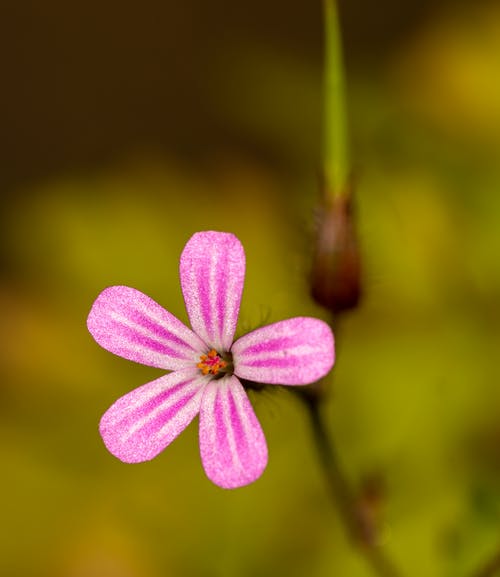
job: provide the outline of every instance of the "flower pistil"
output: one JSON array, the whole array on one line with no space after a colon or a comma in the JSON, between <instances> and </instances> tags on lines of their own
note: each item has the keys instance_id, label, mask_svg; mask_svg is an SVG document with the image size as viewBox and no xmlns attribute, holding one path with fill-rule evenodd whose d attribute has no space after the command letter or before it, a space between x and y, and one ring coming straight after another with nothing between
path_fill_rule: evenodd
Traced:
<instances>
[{"instance_id":1,"label":"flower pistil","mask_svg":"<svg viewBox=\"0 0 500 577\"><path fill-rule=\"evenodd\" d=\"M196 365L201 371L204 376L210 374L215 376L216 375L227 367L227 362L221 358L215 349L211 349L208 353L200 356L200 362Z\"/></svg>"}]
</instances>

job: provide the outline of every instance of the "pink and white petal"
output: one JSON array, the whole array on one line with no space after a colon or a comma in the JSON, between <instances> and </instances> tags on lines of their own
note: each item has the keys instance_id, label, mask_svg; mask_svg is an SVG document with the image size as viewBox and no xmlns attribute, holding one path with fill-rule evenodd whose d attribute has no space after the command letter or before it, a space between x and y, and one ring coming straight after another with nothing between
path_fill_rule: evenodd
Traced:
<instances>
[{"instance_id":1,"label":"pink and white petal","mask_svg":"<svg viewBox=\"0 0 500 577\"><path fill-rule=\"evenodd\" d=\"M335 358L333 333L326 323L317 319L306 317L297 317L265 326L243 336L234 343L232 349L235 374L242 378L263 383L289 385L305 385L315 382L327 374L332 368Z\"/></svg>"},{"instance_id":2,"label":"pink and white petal","mask_svg":"<svg viewBox=\"0 0 500 577\"><path fill-rule=\"evenodd\" d=\"M109 351L124 358L143 364L169 370L173 370L190 366L198 362L200 354L206 351L206 346L199 337L174 316L149 297L136 289L124 286L113 286L104 290L95 301L87 319L88 329L98 344Z\"/></svg>"},{"instance_id":3,"label":"pink and white petal","mask_svg":"<svg viewBox=\"0 0 500 577\"><path fill-rule=\"evenodd\" d=\"M192 328L206 343L220 352L229 350L233 339L238 317L245 273L245 255L241 243L233 234L208 231L194 234L186 244L180 259L180 276L183 295Z\"/></svg>"},{"instance_id":4,"label":"pink and white petal","mask_svg":"<svg viewBox=\"0 0 500 577\"><path fill-rule=\"evenodd\" d=\"M202 463L208 478L217 485L227 489L240 487L255 481L263 472L267 464L268 453L265 437L247 395L238 379L232 375L218 380L212 380L206 387L201 401L199 438Z\"/></svg>"},{"instance_id":5,"label":"pink and white petal","mask_svg":"<svg viewBox=\"0 0 500 577\"><path fill-rule=\"evenodd\" d=\"M185 369L170 373L138 388L120 398L109 408L100 421L100 433L106 446L111 453L123 462L132 463L147 461L155 457L183 431L198 413L204 388L208 381L195 369Z\"/></svg>"}]
</instances>

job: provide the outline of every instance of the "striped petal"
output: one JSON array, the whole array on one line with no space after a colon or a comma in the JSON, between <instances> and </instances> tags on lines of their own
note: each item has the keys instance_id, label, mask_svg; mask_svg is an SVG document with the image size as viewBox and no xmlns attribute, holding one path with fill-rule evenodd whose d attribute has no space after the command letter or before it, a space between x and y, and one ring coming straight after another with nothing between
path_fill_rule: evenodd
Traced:
<instances>
[{"instance_id":1,"label":"striped petal","mask_svg":"<svg viewBox=\"0 0 500 577\"><path fill-rule=\"evenodd\" d=\"M333 334L329 326L321 320L305 317L297 317L265 326L243 336L234 343L232 350L235 374L242 378L262 383L290 385L304 385L317 381L328 373L332 367L335 359Z\"/></svg>"},{"instance_id":2,"label":"striped petal","mask_svg":"<svg viewBox=\"0 0 500 577\"><path fill-rule=\"evenodd\" d=\"M261 475L267 464L267 444L262 430L245 391L237 378L232 376L217 380L213 380L205 387L200 410L200 449L203 466L209 479L223 488L237 488L253 482Z\"/></svg>"},{"instance_id":3,"label":"striped petal","mask_svg":"<svg viewBox=\"0 0 500 577\"><path fill-rule=\"evenodd\" d=\"M194 234L184 248L180 262L180 279L186 307L193 330L209 345L220 352L230 350L237 322L245 274L245 257L243 247L237 238L232 234L209 231Z\"/></svg>"},{"instance_id":4,"label":"striped petal","mask_svg":"<svg viewBox=\"0 0 500 577\"><path fill-rule=\"evenodd\" d=\"M114 403L103 416L100 423L100 432L106 446L111 453L123 462L130 463L142 462L152 459L176 438L189 424L198 413L204 387L208 381L195 369L185 369L171 373L138 388L127 394Z\"/></svg>"},{"instance_id":5,"label":"striped petal","mask_svg":"<svg viewBox=\"0 0 500 577\"><path fill-rule=\"evenodd\" d=\"M206 345L186 326L149 297L137 290L126 286L113 286L104 290L95 301L88 317L87 326L94 339L104 348L121 357L146 365L171 370L192 366L198 362L200 354L206 350Z\"/></svg>"}]
</instances>

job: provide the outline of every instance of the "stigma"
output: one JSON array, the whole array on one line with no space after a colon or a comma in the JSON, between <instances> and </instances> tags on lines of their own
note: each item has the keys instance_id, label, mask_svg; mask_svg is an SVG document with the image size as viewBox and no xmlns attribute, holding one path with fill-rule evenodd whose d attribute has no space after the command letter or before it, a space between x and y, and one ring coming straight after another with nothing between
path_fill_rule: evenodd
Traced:
<instances>
[{"instance_id":1,"label":"stigma","mask_svg":"<svg viewBox=\"0 0 500 577\"><path fill-rule=\"evenodd\" d=\"M225 369L227 365L226 361L221 358L215 349L211 349L208 353L200 356L200 362L196 365L201 371L203 375L217 375L221 370Z\"/></svg>"}]
</instances>

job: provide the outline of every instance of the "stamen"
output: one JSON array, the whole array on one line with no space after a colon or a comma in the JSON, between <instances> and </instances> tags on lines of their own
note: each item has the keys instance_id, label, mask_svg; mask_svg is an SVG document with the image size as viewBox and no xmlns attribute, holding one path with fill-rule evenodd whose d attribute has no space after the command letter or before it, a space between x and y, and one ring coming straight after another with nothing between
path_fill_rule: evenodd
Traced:
<instances>
[{"instance_id":1,"label":"stamen","mask_svg":"<svg viewBox=\"0 0 500 577\"><path fill-rule=\"evenodd\" d=\"M197 366L201 371L203 375L217 375L219 371L227 367L227 362L222 359L219 355L215 349L211 349L208 353L200 356L200 361Z\"/></svg>"}]
</instances>

